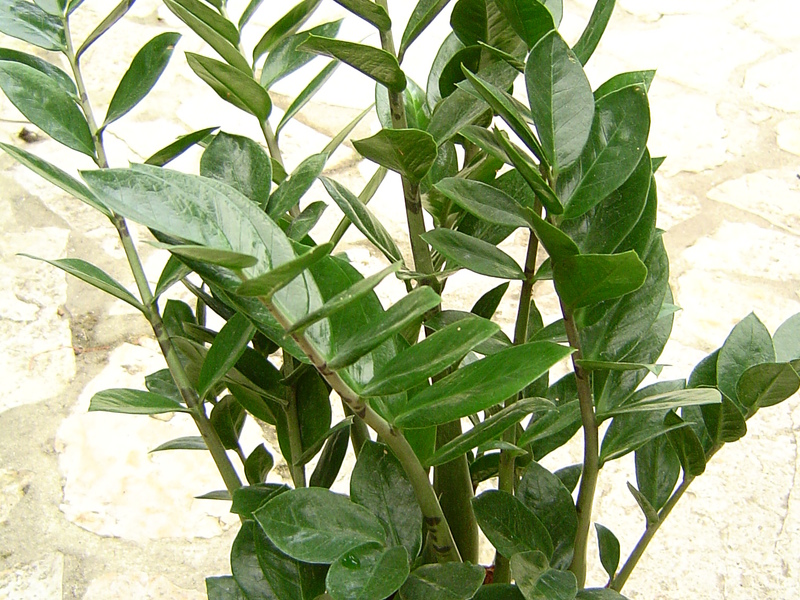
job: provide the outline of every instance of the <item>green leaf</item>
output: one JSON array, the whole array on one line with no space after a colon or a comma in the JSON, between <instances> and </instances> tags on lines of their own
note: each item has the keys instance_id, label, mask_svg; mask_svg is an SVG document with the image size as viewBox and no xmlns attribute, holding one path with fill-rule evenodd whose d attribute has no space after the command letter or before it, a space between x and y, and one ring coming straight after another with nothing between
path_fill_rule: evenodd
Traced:
<instances>
[{"instance_id":1,"label":"green leaf","mask_svg":"<svg viewBox=\"0 0 800 600\"><path fill-rule=\"evenodd\" d=\"M316 487L330 488L336 480L342 465L350 443L350 423L348 422L347 427L339 429L327 438L322 452L316 466L309 479L309 486Z\"/></svg>"},{"instance_id":2,"label":"green leaf","mask_svg":"<svg viewBox=\"0 0 800 600\"><path fill-rule=\"evenodd\" d=\"M184 278L191 273L191 269L187 267L175 256L171 254L159 278L153 295L157 299L173 285Z\"/></svg>"},{"instance_id":3,"label":"green leaf","mask_svg":"<svg viewBox=\"0 0 800 600\"><path fill-rule=\"evenodd\" d=\"M149 454L161 451L172 450L207 450L207 447L202 436L187 436L174 439L164 443L153 449L148 452Z\"/></svg>"},{"instance_id":4,"label":"green leaf","mask_svg":"<svg viewBox=\"0 0 800 600\"><path fill-rule=\"evenodd\" d=\"M401 69L397 60L393 55L381 49L366 45L343 41L321 36L310 35L307 39L298 49L335 58L347 64L393 91L398 93L403 91L407 84L406 76Z\"/></svg>"},{"instance_id":5,"label":"green leaf","mask_svg":"<svg viewBox=\"0 0 800 600\"><path fill-rule=\"evenodd\" d=\"M706 451L714 445L736 441L747 433L747 426L744 417L735 403L724 395L721 404L707 405L700 407L703 428L693 427L696 433L703 443ZM682 413L685 420L691 420L687 415L687 409L683 408Z\"/></svg>"},{"instance_id":6,"label":"green leaf","mask_svg":"<svg viewBox=\"0 0 800 600\"><path fill-rule=\"evenodd\" d=\"M619 541L612 531L599 523L595 523L600 559L603 566L610 579L614 579L620 560L620 545Z\"/></svg>"},{"instance_id":7,"label":"green leaf","mask_svg":"<svg viewBox=\"0 0 800 600\"><path fill-rule=\"evenodd\" d=\"M66 38L63 26L60 18L47 13L37 6L25 0L0 0L0 32L22 40L46 50L57 51L64 51L66 47Z\"/></svg>"},{"instance_id":8,"label":"green leaf","mask_svg":"<svg viewBox=\"0 0 800 600\"><path fill-rule=\"evenodd\" d=\"M303 369L293 384L300 436L300 459L311 447L317 447L326 437L330 431L331 417L330 389L320 375L315 369ZM294 463L295 459L290 438L290 434L286 411L276 411L276 426L281 453L288 462Z\"/></svg>"},{"instance_id":9,"label":"green leaf","mask_svg":"<svg viewBox=\"0 0 800 600\"><path fill-rule=\"evenodd\" d=\"M34 0L34 3L41 8L48 14L56 16L61 16L65 14L66 8L67 0Z\"/></svg>"},{"instance_id":10,"label":"green leaf","mask_svg":"<svg viewBox=\"0 0 800 600\"><path fill-rule=\"evenodd\" d=\"M474 304L470 312L485 319L491 319L496 311L509 286L509 281L490 290L481 296Z\"/></svg>"},{"instance_id":11,"label":"green leaf","mask_svg":"<svg viewBox=\"0 0 800 600\"><path fill-rule=\"evenodd\" d=\"M241 269L254 266L258 261L255 257L226 250L215 249L197 245L177 245L161 244L152 244L157 247L169 250L173 254L179 256L233 269Z\"/></svg>"},{"instance_id":12,"label":"green leaf","mask_svg":"<svg viewBox=\"0 0 800 600\"><path fill-rule=\"evenodd\" d=\"M776 362L790 362L800 358L800 312L788 319L778 327L773 336L773 341L776 354Z\"/></svg>"},{"instance_id":13,"label":"green leaf","mask_svg":"<svg viewBox=\"0 0 800 600\"><path fill-rule=\"evenodd\" d=\"M202 366L197 384L197 391L201 398L206 396L209 390L225 376L236 363L244 352L247 345L255 333L255 328L248 319L237 312L233 317L229 319L217 335L206 356Z\"/></svg>"},{"instance_id":14,"label":"green leaf","mask_svg":"<svg viewBox=\"0 0 800 600\"><path fill-rule=\"evenodd\" d=\"M596 102L604 97L627 87L639 87L643 86L645 90L649 90L651 84L656 74L656 70L646 70L642 71L625 72L615 75L601 85L595 90L594 95ZM654 173L664 159L662 158L658 163L658 159L653 159L652 168Z\"/></svg>"},{"instance_id":15,"label":"green leaf","mask_svg":"<svg viewBox=\"0 0 800 600\"><path fill-rule=\"evenodd\" d=\"M79 96L73 79L68 74L58 67L40 58L30 54L16 50L7 48L0 48L0 61L10 61L25 64L47 75L61 87L66 93L75 98Z\"/></svg>"},{"instance_id":16,"label":"green leaf","mask_svg":"<svg viewBox=\"0 0 800 600\"><path fill-rule=\"evenodd\" d=\"M566 307L572 310L623 296L636 290L644 284L647 276L647 268L633 250L620 254L596 255L592 254L576 255L553 261L553 279L560 298Z\"/></svg>"},{"instance_id":17,"label":"green leaf","mask_svg":"<svg viewBox=\"0 0 800 600\"><path fill-rule=\"evenodd\" d=\"M428 106L425 93L413 80L409 79L407 86L403 93L403 97L407 122L406 127L425 131L430 121L430 110ZM378 119L384 129L390 129L394 128L392 119L389 92L384 86L377 84L375 91L375 106Z\"/></svg>"},{"instance_id":18,"label":"green leaf","mask_svg":"<svg viewBox=\"0 0 800 600\"><path fill-rule=\"evenodd\" d=\"M270 157L259 144L246 137L219 132L203 153L200 162L200 174L205 177L213 178L229 185L263 208L267 205L271 186L272 170Z\"/></svg>"},{"instance_id":19,"label":"green leaf","mask_svg":"<svg viewBox=\"0 0 800 600\"><path fill-rule=\"evenodd\" d=\"M717 361L717 383L719 390L735 402L741 403L738 396L737 387L740 378L748 368L761 363L772 363L775 359L775 352L771 337L767 329L754 313L750 314L737 324L731 332L720 350Z\"/></svg>"},{"instance_id":20,"label":"green leaf","mask_svg":"<svg viewBox=\"0 0 800 600\"><path fill-rule=\"evenodd\" d=\"M136 0L121 0L112 10L86 37L75 53L76 59L76 63L88 49L88 48L124 17L133 5ZM71 2L71 6L67 13L72 12L76 6ZM76 4L80 4L84 0L79 0Z\"/></svg>"},{"instance_id":21,"label":"green leaf","mask_svg":"<svg viewBox=\"0 0 800 600\"><path fill-rule=\"evenodd\" d=\"M572 560L573 550L576 533L578 529L578 518L576 508L570 492L555 474L533 461L526 469L516 489L516 497L542 522L549 534L554 548L550 563L553 567L567 569Z\"/></svg>"},{"instance_id":22,"label":"green leaf","mask_svg":"<svg viewBox=\"0 0 800 600\"><path fill-rule=\"evenodd\" d=\"M366 158L400 174L414 182L420 182L430 170L437 157L437 146L435 141L429 133L416 129L383 129L370 138L352 141L355 149Z\"/></svg>"},{"instance_id":23,"label":"green leaf","mask_svg":"<svg viewBox=\"0 0 800 600\"><path fill-rule=\"evenodd\" d=\"M409 557L415 557L419 554L422 544L423 518L412 486L399 461L384 444L367 441L362 447L351 475L350 492L352 501L370 510L382 523L387 535L387 543L391 546L400 546L405 548Z\"/></svg>"},{"instance_id":24,"label":"green leaf","mask_svg":"<svg viewBox=\"0 0 800 600\"><path fill-rule=\"evenodd\" d=\"M536 1L531 2L526 0L498 0L497 4L500 9L517 34L526 44L529 49L534 47L547 33L555 28L554 17L544 2Z\"/></svg>"},{"instance_id":25,"label":"green leaf","mask_svg":"<svg viewBox=\"0 0 800 600\"><path fill-rule=\"evenodd\" d=\"M557 182L557 193L565 207L564 218L577 218L604 199L627 180L638 164L645 151L650 125L650 117L648 101L644 86L625 87L596 100L595 114L589 139L578 161L571 167L562 173Z\"/></svg>"},{"instance_id":26,"label":"green leaf","mask_svg":"<svg viewBox=\"0 0 800 600\"><path fill-rule=\"evenodd\" d=\"M272 107L270 96L251 76L237 68L216 60L193 53L187 52L186 59L191 69L204 81L224 100L240 109L253 115L262 123L266 121L271 111Z\"/></svg>"},{"instance_id":27,"label":"green leaf","mask_svg":"<svg viewBox=\"0 0 800 600\"><path fill-rule=\"evenodd\" d=\"M236 450L239 446L239 440L246 416L246 412L233 395L227 395L214 405L210 415L209 420L225 448L231 450Z\"/></svg>"},{"instance_id":28,"label":"green leaf","mask_svg":"<svg viewBox=\"0 0 800 600\"><path fill-rule=\"evenodd\" d=\"M409 400L401 414L397 416L396 422L400 427L417 428L441 424L479 412L497 404L515 394L547 372L555 364L572 353L572 349L547 342L535 342L505 349L468 365L438 381Z\"/></svg>"},{"instance_id":29,"label":"green leaf","mask_svg":"<svg viewBox=\"0 0 800 600\"><path fill-rule=\"evenodd\" d=\"M595 5L588 23L580 38L573 47L573 52L582 65L586 64L599 43L610 19L615 5L615 0L598 0Z\"/></svg>"},{"instance_id":30,"label":"green leaf","mask_svg":"<svg viewBox=\"0 0 800 600\"><path fill-rule=\"evenodd\" d=\"M286 110L276 128L276 136L278 136L284 127L295 115L299 113L302 109L332 76L341 63L336 60L332 60L326 65L297 96Z\"/></svg>"},{"instance_id":31,"label":"green leaf","mask_svg":"<svg viewBox=\"0 0 800 600\"><path fill-rule=\"evenodd\" d=\"M175 47L181 35L175 33L164 33L155 37L142 47L133 59L129 68L122 78L110 102L102 128L121 118L136 106L150 91L154 86L167 66Z\"/></svg>"},{"instance_id":32,"label":"green leaf","mask_svg":"<svg viewBox=\"0 0 800 600\"><path fill-rule=\"evenodd\" d=\"M758 409L775 405L794 395L800 387L800 378L794 368L788 363L761 363L748 368L741 376L737 384L737 397L740 403L747 409L749 415L754 414Z\"/></svg>"},{"instance_id":33,"label":"green leaf","mask_svg":"<svg viewBox=\"0 0 800 600\"><path fill-rule=\"evenodd\" d=\"M383 32L389 31L392 25L390 17L383 7L369 0L334 0L339 4L354 14L365 20Z\"/></svg>"},{"instance_id":34,"label":"green leaf","mask_svg":"<svg viewBox=\"0 0 800 600\"><path fill-rule=\"evenodd\" d=\"M366 326L354 332L340 344L334 356L326 363L329 369L338 370L350 365L394 335L401 332L412 323L419 322L424 314L440 304L441 299L429 286L421 286L406 295L393 305L378 319L371 322Z\"/></svg>"},{"instance_id":35,"label":"green leaf","mask_svg":"<svg viewBox=\"0 0 800 600\"><path fill-rule=\"evenodd\" d=\"M49 260L26 254L19 255L45 262L62 270L95 287L129 304L138 310L144 312L144 307L127 289L102 270L88 262L78 259L63 259Z\"/></svg>"},{"instance_id":36,"label":"green leaf","mask_svg":"<svg viewBox=\"0 0 800 600\"><path fill-rule=\"evenodd\" d=\"M678 426L666 434L676 452L686 477L690 478L700 475L704 472L706 464L705 454L701 441L690 427L682 427L685 422L673 412L669 411L666 416L664 422L665 426Z\"/></svg>"},{"instance_id":37,"label":"green leaf","mask_svg":"<svg viewBox=\"0 0 800 600\"><path fill-rule=\"evenodd\" d=\"M271 298L275 293L288 285L312 265L330 254L333 246L331 242L315 247L295 259L285 263L255 278L249 279L239 286L237 293L243 296L257 296L263 298Z\"/></svg>"},{"instance_id":38,"label":"green leaf","mask_svg":"<svg viewBox=\"0 0 800 600\"><path fill-rule=\"evenodd\" d=\"M530 422L527 428L517 441L518 445L523 446L532 445L534 450L534 457L539 460L570 439L580 427L581 421L579 404L577 400L573 400L557 405L556 410L545 414L537 419Z\"/></svg>"},{"instance_id":39,"label":"green leaf","mask_svg":"<svg viewBox=\"0 0 800 600\"><path fill-rule=\"evenodd\" d=\"M425 466L436 466L447 463L470 450L486 442L497 438L510 427L514 425L533 412L545 412L552 409L553 405L547 400L540 398L526 398L518 401L479 423L469 430L438 448L433 455L425 461Z\"/></svg>"},{"instance_id":40,"label":"green leaf","mask_svg":"<svg viewBox=\"0 0 800 600\"><path fill-rule=\"evenodd\" d=\"M144 164L160 167L165 165L185 152L194 145L201 142L211 135L218 127L211 127L181 136L173 142L155 153L146 160Z\"/></svg>"},{"instance_id":41,"label":"green leaf","mask_svg":"<svg viewBox=\"0 0 800 600\"><path fill-rule=\"evenodd\" d=\"M279 43L267 56L260 75L260 84L268 90L273 84L294 72L316 58L313 54L298 50L299 46L312 34L332 38L336 37L340 29L341 19L333 22L322 24L305 31L289 36Z\"/></svg>"},{"instance_id":42,"label":"green leaf","mask_svg":"<svg viewBox=\"0 0 800 600\"><path fill-rule=\"evenodd\" d=\"M535 45L527 60L525 78L532 115L546 159L556 174L577 161L589 137L593 120L595 103L590 83L569 47L556 31L550 31Z\"/></svg>"},{"instance_id":43,"label":"green leaf","mask_svg":"<svg viewBox=\"0 0 800 600\"><path fill-rule=\"evenodd\" d=\"M490 585L481 586L478 591L472 598L472 600L526 600L517 586L513 584L506 584L494 583Z\"/></svg>"},{"instance_id":44,"label":"green leaf","mask_svg":"<svg viewBox=\"0 0 800 600\"><path fill-rule=\"evenodd\" d=\"M560 571L548 567L547 559L545 555L537 551L519 553L511 558L511 570L516 583L526 600L572 600L576 596L578 588L575 576L570 571Z\"/></svg>"},{"instance_id":45,"label":"green leaf","mask_svg":"<svg viewBox=\"0 0 800 600\"><path fill-rule=\"evenodd\" d=\"M365 109L355 117L337 134L330 140L323 150L323 152L329 155L333 154L340 145L346 140L348 136L363 119L368 114L372 111L372 106ZM369 188L372 180L365 186L365 190ZM377 171L373 178L373 179L379 175Z\"/></svg>"},{"instance_id":46,"label":"green leaf","mask_svg":"<svg viewBox=\"0 0 800 600\"><path fill-rule=\"evenodd\" d=\"M403 33L400 46L398 53L398 58L401 62L408 48L446 6L451 0L418 0Z\"/></svg>"},{"instance_id":47,"label":"green leaf","mask_svg":"<svg viewBox=\"0 0 800 600\"><path fill-rule=\"evenodd\" d=\"M435 250L458 265L476 273L492 277L507 279L525 279L525 274L514 259L494 245L455 230L438 228L419 236Z\"/></svg>"},{"instance_id":48,"label":"green leaf","mask_svg":"<svg viewBox=\"0 0 800 600\"><path fill-rule=\"evenodd\" d=\"M579 591L575 597L578 600L626 600L628 599L617 592L607 588L586 588Z\"/></svg>"},{"instance_id":49,"label":"green leaf","mask_svg":"<svg viewBox=\"0 0 800 600\"><path fill-rule=\"evenodd\" d=\"M127 389L110 389L95 393L90 402L89 411L99 411L128 414L142 414L147 415L178 412L189 412L186 407L172 399L153 393L139 390Z\"/></svg>"},{"instance_id":50,"label":"green leaf","mask_svg":"<svg viewBox=\"0 0 800 600\"><path fill-rule=\"evenodd\" d=\"M422 565L411 572L406 581L400 589L399 594L400 600L470 600L482 586L486 572L483 566L452 562L448 563Z\"/></svg>"},{"instance_id":51,"label":"green leaf","mask_svg":"<svg viewBox=\"0 0 800 600\"><path fill-rule=\"evenodd\" d=\"M232 576L219 576L205 578L208 600L249 600L245 595Z\"/></svg>"},{"instance_id":52,"label":"green leaf","mask_svg":"<svg viewBox=\"0 0 800 600\"><path fill-rule=\"evenodd\" d=\"M234 491L232 500L231 513L237 514L252 520L252 513L268 500L278 494L290 490L289 485L273 483L274 484L258 484L241 487Z\"/></svg>"},{"instance_id":53,"label":"green leaf","mask_svg":"<svg viewBox=\"0 0 800 600\"><path fill-rule=\"evenodd\" d=\"M604 420L610 416L640 412L670 410L678 407L721 403L722 397L717 389L703 388L692 388L688 389L682 389L653 394L630 401L625 402L607 412L599 413L597 417L599 421Z\"/></svg>"},{"instance_id":54,"label":"green leaf","mask_svg":"<svg viewBox=\"0 0 800 600\"><path fill-rule=\"evenodd\" d=\"M528 227L530 221L526 210L516 199L497 188L482 182L456 177L442 179L434 188L465 210L479 218L498 225L513 227Z\"/></svg>"},{"instance_id":55,"label":"green leaf","mask_svg":"<svg viewBox=\"0 0 800 600\"><path fill-rule=\"evenodd\" d=\"M372 379L359 393L363 396L379 396L399 393L425 383L428 378L438 374L464 357L468 352L500 330L499 326L487 320L475 316L462 319L443 328L428 336L422 341L409 347L398 354L377 371Z\"/></svg>"},{"instance_id":56,"label":"green leaf","mask_svg":"<svg viewBox=\"0 0 800 600\"><path fill-rule=\"evenodd\" d=\"M378 218L373 215L361 201L342 185L331 179L322 176L321 181L328 193L345 215L361 232L371 242L392 262L403 261L402 255L393 238L384 227Z\"/></svg>"},{"instance_id":57,"label":"green leaf","mask_svg":"<svg viewBox=\"0 0 800 600\"><path fill-rule=\"evenodd\" d=\"M623 362L597 361L578 359L575 364L588 371L605 370L620 372L631 371L637 371L646 370L657 376L660 375L664 365L656 364L635 363Z\"/></svg>"},{"instance_id":58,"label":"green leaf","mask_svg":"<svg viewBox=\"0 0 800 600\"><path fill-rule=\"evenodd\" d=\"M224 1L205 0L205 2L198 0L170 0L180 6L228 41L231 45L238 46L240 39L237 27L221 14L220 9L224 6ZM208 4L214 5L216 10L209 8Z\"/></svg>"},{"instance_id":59,"label":"green leaf","mask_svg":"<svg viewBox=\"0 0 800 600\"><path fill-rule=\"evenodd\" d=\"M543 553L548 561L553 552L553 543L546 529L537 516L513 495L499 490L488 490L475 497L472 501L475 516L482 531L499 553L506 557L510 557L520 552L539 551Z\"/></svg>"},{"instance_id":60,"label":"green leaf","mask_svg":"<svg viewBox=\"0 0 800 600\"><path fill-rule=\"evenodd\" d=\"M270 28L262 37L256 45L253 54L253 62L256 63L260 57L276 48L280 42L297 31L308 19L313 13L319 5L321 0L303 0L297 4L276 22Z\"/></svg>"},{"instance_id":61,"label":"green leaf","mask_svg":"<svg viewBox=\"0 0 800 600\"><path fill-rule=\"evenodd\" d=\"M471 46L476 45L479 41L486 42L488 38L488 20L487 9L485 0L458 0L454 6L451 15L450 22L451 28L465 46Z\"/></svg>"},{"instance_id":62,"label":"green leaf","mask_svg":"<svg viewBox=\"0 0 800 600\"><path fill-rule=\"evenodd\" d=\"M241 31L260 7L264 0L250 0L250 1L245 9L242 13L238 22L238 29Z\"/></svg>"},{"instance_id":63,"label":"green leaf","mask_svg":"<svg viewBox=\"0 0 800 600\"><path fill-rule=\"evenodd\" d=\"M384 548L379 543L369 543L352 549L344 553L339 559L332 563L326 579L328 594L335 600L373 600L382 599L393 594L405 581L409 573L409 558L404 547Z\"/></svg>"},{"instance_id":64,"label":"green leaf","mask_svg":"<svg viewBox=\"0 0 800 600\"><path fill-rule=\"evenodd\" d=\"M668 500L674 489L680 475L681 467L676 453L666 436L659 436L638 448L635 455L636 477L638 490L655 510L660 510Z\"/></svg>"},{"instance_id":65,"label":"green leaf","mask_svg":"<svg viewBox=\"0 0 800 600\"><path fill-rule=\"evenodd\" d=\"M0 61L0 86L9 100L25 117L55 140L72 149L95 158L94 140L82 112L73 99L54 79L38 70L23 63Z\"/></svg>"},{"instance_id":66,"label":"green leaf","mask_svg":"<svg viewBox=\"0 0 800 600\"><path fill-rule=\"evenodd\" d=\"M327 207L327 203L320 201L315 201L310 204L298 215L291 222L286 232L287 236L295 241L299 241L305 238L308 234L316 225L319 221Z\"/></svg>"},{"instance_id":67,"label":"green leaf","mask_svg":"<svg viewBox=\"0 0 800 600\"><path fill-rule=\"evenodd\" d=\"M306 464L311 461L322 448L327 440L341 431L348 431L354 418L351 416L344 419L331 428L313 444L306 449L300 457L294 459L293 464L296 466L301 466Z\"/></svg>"},{"instance_id":68,"label":"green leaf","mask_svg":"<svg viewBox=\"0 0 800 600\"><path fill-rule=\"evenodd\" d=\"M269 453L264 444L259 444L246 459L244 465L244 469L247 480L251 485L262 483L266 480L268 473L272 469L274 462L272 455Z\"/></svg>"},{"instance_id":69,"label":"green leaf","mask_svg":"<svg viewBox=\"0 0 800 600\"><path fill-rule=\"evenodd\" d=\"M267 213L274 220L278 219L298 203L322 172L328 157L325 153L310 156L301 162L288 179L284 180L271 195L267 207Z\"/></svg>"},{"instance_id":70,"label":"green leaf","mask_svg":"<svg viewBox=\"0 0 800 600\"><path fill-rule=\"evenodd\" d=\"M271 540L281 551L298 560L309 562L330 564L347 552L358 546L372 542L384 543L385 533L379 520L365 508L350 501L348 497L334 493L322 488L301 488L278 495L252 514Z\"/></svg>"}]
</instances>

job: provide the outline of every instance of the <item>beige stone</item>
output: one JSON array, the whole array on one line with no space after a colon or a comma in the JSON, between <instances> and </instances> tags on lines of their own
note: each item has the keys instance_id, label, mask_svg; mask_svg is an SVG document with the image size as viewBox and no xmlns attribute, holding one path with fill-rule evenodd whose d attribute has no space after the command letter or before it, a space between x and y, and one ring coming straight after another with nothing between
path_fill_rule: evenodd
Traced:
<instances>
[{"instance_id":1,"label":"beige stone","mask_svg":"<svg viewBox=\"0 0 800 600\"><path fill-rule=\"evenodd\" d=\"M0 571L0 600L60 600L62 596L62 581L64 569L64 557L62 553L49 553L39 560L29 563L15 566L8 570Z\"/></svg>"}]
</instances>

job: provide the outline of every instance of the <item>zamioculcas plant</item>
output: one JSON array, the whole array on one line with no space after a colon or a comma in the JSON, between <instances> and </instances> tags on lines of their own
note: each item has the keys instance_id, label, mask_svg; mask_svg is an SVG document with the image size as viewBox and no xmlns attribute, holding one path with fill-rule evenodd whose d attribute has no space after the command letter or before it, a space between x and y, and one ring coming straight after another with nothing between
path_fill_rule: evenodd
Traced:
<instances>
[{"instance_id":1,"label":"zamioculcas plant","mask_svg":"<svg viewBox=\"0 0 800 600\"><path fill-rule=\"evenodd\" d=\"M20 50L0 49L0 89L30 121L63 145L89 156L98 166L76 177L18 147L2 145L3 150L46 179L107 216L119 235L138 289L130 291L92 264L76 257L48 262L134 306L150 322L167 367L146 377L147 391L114 388L94 395L90 409L140 414L184 411L193 417L201 437L171 441L169 449L206 447L213 457L242 524L231 553L232 575L206 579L211 599L467 600L616 599L647 545L683 494L719 449L745 435L747 418L798 391L799 316L791 317L772 337L754 314L739 322L719 349L701 361L687 379L644 384L669 338L676 309L668 283L668 260L656 221L656 159L648 151L650 71L620 73L593 90L584 72L611 16L614 0L599 0L578 41L561 37L562 0L458 0L451 5L451 32L440 46L423 89L402 71L405 53L449 1L418 0L397 45L387 0L335 0L377 30L380 47L338 39L339 21L302 29L321 1L302 0L245 49L241 35L263 2L254 0L232 19L225 0L163 0L167 7L208 45L210 56L187 53L188 66L224 100L252 116L254 140L211 128L188 134L127 169L109 169L103 132L145 98L170 60L179 35L166 32L145 43L120 81L103 118L94 112L80 63L82 53L123 18L133 2L124 0L82 41L73 40L69 23L80 16L81 0L0 0L0 31L62 56L62 67ZM371 137L351 141L357 152L380 167L364 189L355 192L323 174L327 159L371 108L289 174L284 167L278 134L339 68L354 68L375 82L374 109L383 128ZM586 589L587 554L598 475L607 462L635 452L636 486L628 484L645 517L645 533L620 566L620 544L610 529L596 527L607 587ZM407 216L409 256L367 205L389 170L401 175L395 203ZM292 484L265 483L274 459L263 444L245 455L238 437L246 417L274 427ZM468 311L447 303L447 277L461 268L502 280ZM278 119L272 112L271 87L318 55L331 58ZM152 290L125 221L141 222L171 256ZM385 258L385 269L367 276L335 249L348 227L355 227ZM306 195L317 180L345 216L330 240L318 241L314 228L328 204ZM583 440L583 461L552 473L538 462L578 434ZM197 176L168 169L170 160L197 143L204 147ZM382 306L373 289L390 276L404 282L407 293L390 307ZM356 454L348 496L329 491L350 446ZM500 301L513 292L517 310L513 330L506 332L492 320ZM497 246L518 230L529 240L523 266ZM560 314L545 324L536 300L554 288ZM478 529L497 550L492 570L478 564ZM196 307L160 296L180 281L197 297ZM219 332L206 326L207 309L225 319ZM556 364L569 364L569 374L552 381L548 373ZM333 402L342 402L346 419L332 424Z\"/></svg>"}]
</instances>

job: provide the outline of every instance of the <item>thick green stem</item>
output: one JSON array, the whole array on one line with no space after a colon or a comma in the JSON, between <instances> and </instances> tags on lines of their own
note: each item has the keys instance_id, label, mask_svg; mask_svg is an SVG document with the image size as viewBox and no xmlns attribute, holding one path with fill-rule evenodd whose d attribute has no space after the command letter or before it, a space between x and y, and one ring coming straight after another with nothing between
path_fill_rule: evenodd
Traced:
<instances>
[{"instance_id":1,"label":"thick green stem","mask_svg":"<svg viewBox=\"0 0 800 600\"><path fill-rule=\"evenodd\" d=\"M285 417L287 422L287 432L289 440L290 454L289 469L295 488L307 487L305 468L304 465L295 465L294 461L302 455L303 450L299 414L294 382L287 387L287 398L288 402L284 410ZM294 360L288 352L283 351L283 375L286 380L290 377L295 368Z\"/></svg>"},{"instance_id":2,"label":"thick green stem","mask_svg":"<svg viewBox=\"0 0 800 600\"><path fill-rule=\"evenodd\" d=\"M576 577L580 589L584 586L586 577L587 546L591 524L592 513L599 472L599 436L595 413L592 393L588 373L576 362L582 357L580 341L572 312L562 305L562 310L569 345L576 350L572 356L573 366L575 374L584 436L584 460L577 503L578 527L575 540L574 553L570 569Z\"/></svg>"}]
</instances>

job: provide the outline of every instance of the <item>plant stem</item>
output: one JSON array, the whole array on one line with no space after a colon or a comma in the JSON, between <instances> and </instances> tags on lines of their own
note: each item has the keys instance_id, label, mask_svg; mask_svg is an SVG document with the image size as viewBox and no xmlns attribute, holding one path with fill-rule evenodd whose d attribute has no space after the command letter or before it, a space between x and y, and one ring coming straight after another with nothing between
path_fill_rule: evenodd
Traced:
<instances>
[{"instance_id":1,"label":"plant stem","mask_svg":"<svg viewBox=\"0 0 800 600\"><path fill-rule=\"evenodd\" d=\"M287 421L287 433L289 438L290 452L289 468L295 488L307 487L305 469L304 465L295 465L294 461L302 455L303 451L298 407L296 393L296 382L293 383L287 387L288 397L288 403L284 409L285 416ZM294 360L288 352L283 351L283 374L284 378L289 378L295 369Z\"/></svg>"},{"instance_id":2,"label":"plant stem","mask_svg":"<svg viewBox=\"0 0 800 600\"><path fill-rule=\"evenodd\" d=\"M572 312L561 304L567 336L570 346L576 350L572 355L573 366L575 374L584 436L584 456L581 480L577 503L578 525L574 547L574 553L570 569L576 577L580 589L584 586L586 577L586 557L593 506L599 471L599 434L594 409L593 397L587 372L576 363L582 356L580 341Z\"/></svg>"}]
</instances>

